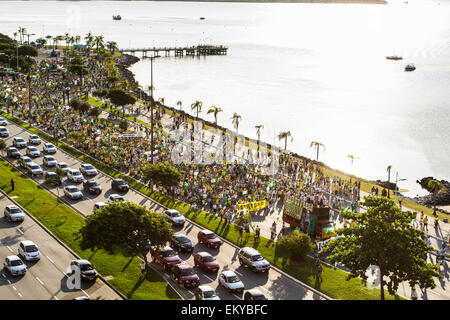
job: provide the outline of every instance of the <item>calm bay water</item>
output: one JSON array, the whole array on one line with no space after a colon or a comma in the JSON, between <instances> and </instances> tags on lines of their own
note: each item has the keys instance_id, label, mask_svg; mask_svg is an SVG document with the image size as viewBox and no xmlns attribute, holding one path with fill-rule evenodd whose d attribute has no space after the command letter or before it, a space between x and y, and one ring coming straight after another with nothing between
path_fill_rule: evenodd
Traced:
<instances>
[{"instance_id":1,"label":"calm bay water","mask_svg":"<svg viewBox=\"0 0 450 320\"><path fill-rule=\"evenodd\" d=\"M0 32L10 35L21 26L38 37L68 33L84 35L88 32L105 35L105 41L116 41L120 47L131 47L218 44L229 45L228 56L192 57L161 57L154 62L155 97L165 97L165 103L175 107L178 100L183 101L183 109L190 111L190 104L197 100L203 101L203 117L211 117L205 114L210 105L220 106L224 111L218 118L219 124L232 128L231 117L235 111L243 117L238 131L251 137L256 137L255 125L263 124L262 139L281 146L285 144L274 138L278 132L290 130L294 140L288 143L288 148L313 159L316 151L308 147L312 141L319 141L326 145L318 158L331 166L370 179L387 179L386 166L393 165L391 180L395 178L395 171L408 180L400 183L400 187L410 189L409 195L424 194L416 180L429 175L450 181L450 40L450 1L419 1L406 5L399 1L385 5L218 3L172 2L108 2L104 1L78 2L0 2ZM150 61L141 61L131 68L142 86L150 83ZM394 54L403 56L403 61L388 61L384 56ZM417 68L414 72L404 72L404 64L413 62ZM349 153L359 158L352 165L348 157ZM120 14L123 20L112 21L112 14Z\"/></svg>"}]
</instances>

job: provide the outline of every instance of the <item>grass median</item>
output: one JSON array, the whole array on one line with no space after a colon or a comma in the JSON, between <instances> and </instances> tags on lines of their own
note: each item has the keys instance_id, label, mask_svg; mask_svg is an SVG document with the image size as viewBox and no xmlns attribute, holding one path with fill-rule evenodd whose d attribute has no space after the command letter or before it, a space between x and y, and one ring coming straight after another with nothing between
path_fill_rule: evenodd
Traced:
<instances>
[{"instance_id":1,"label":"grass median","mask_svg":"<svg viewBox=\"0 0 450 320\"><path fill-rule=\"evenodd\" d=\"M277 247L275 242L263 237L258 245L254 244L252 240L247 243L237 243L238 233L234 226L226 226L221 222L219 218L202 211L195 217L192 207L185 203L165 196L155 191L151 191L147 186L132 178L113 169L98 161L83 154L76 149L64 143L55 141L52 137L38 129L30 127L27 123L10 115L5 112L1 111L3 116L27 129L53 143L73 156L84 162L90 163L100 170L116 178L122 178L133 188L155 200L167 207L178 210L188 218L202 226L217 233L217 234L239 246L254 246L270 262L275 266L299 280L335 299L354 300L376 300L380 299L379 289L370 288L360 279L354 279L346 281L348 273L331 267L325 266L322 274L324 281L318 285L315 281L314 261L308 257L306 261L302 263L291 262L287 258L287 253L280 251ZM385 299L397 299L399 298L391 295L386 295ZM252 232L249 239L253 238Z\"/></svg>"},{"instance_id":2,"label":"grass median","mask_svg":"<svg viewBox=\"0 0 450 320\"><path fill-rule=\"evenodd\" d=\"M109 282L125 296L129 299L136 300L156 300L179 299L177 293L155 271L151 270L145 279L141 278L140 260L132 256L123 248L118 248L114 254L110 254L103 250L82 250L79 245L81 240L79 231L86 221L74 211L64 204L60 203L54 196L17 170L4 160L0 160L0 187L10 196L17 196L16 201L39 221L57 237L81 257L92 262L101 275L114 277ZM10 181L12 177L15 182L15 191L11 190Z\"/></svg>"}]
</instances>

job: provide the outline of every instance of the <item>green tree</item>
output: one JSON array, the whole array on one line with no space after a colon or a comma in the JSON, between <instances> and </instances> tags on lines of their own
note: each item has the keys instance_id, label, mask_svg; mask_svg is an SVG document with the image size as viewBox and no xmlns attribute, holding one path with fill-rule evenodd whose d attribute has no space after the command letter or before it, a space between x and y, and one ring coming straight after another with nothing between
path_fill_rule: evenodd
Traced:
<instances>
[{"instance_id":1,"label":"green tree","mask_svg":"<svg viewBox=\"0 0 450 320\"><path fill-rule=\"evenodd\" d=\"M17 51L19 56L34 56L34 57L38 56L38 50L35 48L31 46L27 45L23 45L19 47L18 47Z\"/></svg>"},{"instance_id":2,"label":"green tree","mask_svg":"<svg viewBox=\"0 0 450 320\"><path fill-rule=\"evenodd\" d=\"M11 56L9 60L9 64L11 68L17 71L19 71L25 74L29 73L35 64L35 61L31 58L27 56ZM19 70L17 70L17 61L19 66Z\"/></svg>"},{"instance_id":3,"label":"green tree","mask_svg":"<svg viewBox=\"0 0 450 320\"><path fill-rule=\"evenodd\" d=\"M171 226L164 216L160 213L153 212L148 210L144 207L131 202L125 202L123 203L111 204L95 211L95 213L86 217L86 225L80 230L82 237L80 245L83 250L88 249L104 249L112 253L116 247L124 246L131 251L134 255L139 256L147 263L147 256L149 244L160 247L165 245L170 239L173 233Z\"/></svg>"},{"instance_id":4,"label":"green tree","mask_svg":"<svg viewBox=\"0 0 450 320\"><path fill-rule=\"evenodd\" d=\"M203 103L201 101L197 101L191 104L191 110L196 110L196 117L198 120L198 114L201 112L202 106Z\"/></svg>"},{"instance_id":5,"label":"green tree","mask_svg":"<svg viewBox=\"0 0 450 320\"><path fill-rule=\"evenodd\" d=\"M223 112L222 108L214 106L211 106L207 113L208 114L213 113L215 119L215 123L217 126L217 117L218 113Z\"/></svg>"},{"instance_id":6,"label":"green tree","mask_svg":"<svg viewBox=\"0 0 450 320\"><path fill-rule=\"evenodd\" d=\"M175 186L176 186L180 183L182 176L180 172L168 162L158 162L160 163L150 164L143 169L143 177L145 182L148 182L163 186L171 190Z\"/></svg>"},{"instance_id":7,"label":"green tree","mask_svg":"<svg viewBox=\"0 0 450 320\"><path fill-rule=\"evenodd\" d=\"M71 59L70 64L68 70L73 74L78 76L80 80L80 83L79 88L81 88L83 84L83 78L89 74L89 71L86 66L86 63L83 58L79 55L75 55L75 57Z\"/></svg>"},{"instance_id":8,"label":"green tree","mask_svg":"<svg viewBox=\"0 0 450 320\"><path fill-rule=\"evenodd\" d=\"M306 257L314 248L309 235L298 231L299 230L295 230L289 234L282 237L278 242L277 246L282 250L290 253L290 258L296 260L300 261L304 261Z\"/></svg>"},{"instance_id":9,"label":"green tree","mask_svg":"<svg viewBox=\"0 0 450 320\"><path fill-rule=\"evenodd\" d=\"M111 53L112 54L114 54L116 50L120 49L118 47L118 46L117 42L113 41L108 41L106 45L108 49Z\"/></svg>"},{"instance_id":10,"label":"green tree","mask_svg":"<svg viewBox=\"0 0 450 320\"><path fill-rule=\"evenodd\" d=\"M102 112L102 109L99 107L94 107L92 108L91 108L88 115L97 119L98 119L98 118Z\"/></svg>"},{"instance_id":11,"label":"green tree","mask_svg":"<svg viewBox=\"0 0 450 320\"><path fill-rule=\"evenodd\" d=\"M435 250L425 242L425 233L411 226L411 221L415 219L416 213L408 211L401 211L392 200L384 197L365 196L365 200L361 205L367 207L367 212L358 213L341 211L342 218L358 222L360 226L337 229L337 234L343 236L332 240L325 244L321 253L329 254L327 258L331 263L340 263L350 270L348 279L360 277L364 280L368 279L366 273L369 266L374 265L378 266L380 271L380 296L383 301L385 285L391 294L395 294L401 282L408 282L411 287L417 285L421 288L435 288L433 277L439 276L438 267L431 263L427 263L427 253Z\"/></svg>"},{"instance_id":12,"label":"green tree","mask_svg":"<svg viewBox=\"0 0 450 320\"><path fill-rule=\"evenodd\" d=\"M236 113L234 113L232 117L231 116L232 122L236 130L236 133L238 133L238 129L240 121L241 121L242 117Z\"/></svg>"},{"instance_id":13,"label":"green tree","mask_svg":"<svg viewBox=\"0 0 450 320\"><path fill-rule=\"evenodd\" d=\"M119 129L123 132L127 131L127 130L129 126L129 122L125 119L121 119L119 122Z\"/></svg>"},{"instance_id":14,"label":"green tree","mask_svg":"<svg viewBox=\"0 0 450 320\"><path fill-rule=\"evenodd\" d=\"M325 151L325 147L324 144L323 144L319 142L313 141L312 143L311 141L310 148L315 146L317 154L316 157L316 161L318 161L319 153L320 146L321 148L322 146Z\"/></svg>"},{"instance_id":15,"label":"green tree","mask_svg":"<svg viewBox=\"0 0 450 320\"><path fill-rule=\"evenodd\" d=\"M88 102L84 101L80 104L78 111L82 114L90 113L88 112L91 110L91 106Z\"/></svg>"},{"instance_id":16,"label":"green tree","mask_svg":"<svg viewBox=\"0 0 450 320\"><path fill-rule=\"evenodd\" d=\"M109 92L107 96L110 100L113 105L117 106L121 106L123 111L123 115L125 112L125 105L133 105L136 101L136 97L135 99L132 95L125 91L121 89L117 88L112 88Z\"/></svg>"},{"instance_id":17,"label":"green tree","mask_svg":"<svg viewBox=\"0 0 450 320\"><path fill-rule=\"evenodd\" d=\"M177 103L177 106L179 106L181 111L182 107L182 101L177 101L176 105Z\"/></svg>"},{"instance_id":18,"label":"green tree","mask_svg":"<svg viewBox=\"0 0 450 320\"><path fill-rule=\"evenodd\" d=\"M286 151L287 147L287 141L288 137L291 137L291 143L293 139L291 134L290 131L285 131L287 132L280 132L278 135L278 139L280 140L284 139L285 141L285 146L284 148Z\"/></svg>"},{"instance_id":19,"label":"green tree","mask_svg":"<svg viewBox=\"0 0 450 320\"><path fill-rule=\"evenodd\" d=\"M71 98L69 102L69 106L75 110L78 111L82 102L79 98Z\"/></svg>"},{"instance_id":20,"label":"green tree","mask_svg":"<svg viewBox=\"0 0 450 320\"><path fill-rule=\"evenodd\" d=\"M432 180L429 180L427 186L429 190L433 193L434 205L434 214L436 214L436 213L437 207L436 209L437 198L439 194L443 194L447 191L445 186L441 183L438 181L434 179L430 179Z\"/></svg>"},{"instance_id":21,"label":"green tree","mask_svg":"<svg viewBox=\"0 0 450 320\"><path fill-rule=\"evenodd\" d=\"M0 149L3 155L4 153L4 151L6 147L7 146L5 141L3 141L5 140L0 138Z\"/></svg>"}]
</instances>

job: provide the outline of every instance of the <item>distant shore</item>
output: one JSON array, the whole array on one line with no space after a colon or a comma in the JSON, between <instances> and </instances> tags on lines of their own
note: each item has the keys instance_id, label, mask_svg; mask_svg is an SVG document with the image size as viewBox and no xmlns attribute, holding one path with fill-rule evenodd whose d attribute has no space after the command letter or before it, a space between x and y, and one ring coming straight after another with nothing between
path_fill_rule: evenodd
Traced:
<instances>
[{"instance_id":1,"label":"distant shore","mask_svg":"<svg viewBox=\"0 0 450 320\"><path fill-rule=\"evenodd\" d=\"M319 3L324 4L324 3L347 4L387 4L389 1L381 0L35 0L38 1L67 1L65 2L74 1L127 1L165 1L196 2L232 2L237 3L235 2L244 3ZM12 0L15 1L28 1L26 0ZM34 0L27 0L32 1Z\"/></svg>"}]
</instances>

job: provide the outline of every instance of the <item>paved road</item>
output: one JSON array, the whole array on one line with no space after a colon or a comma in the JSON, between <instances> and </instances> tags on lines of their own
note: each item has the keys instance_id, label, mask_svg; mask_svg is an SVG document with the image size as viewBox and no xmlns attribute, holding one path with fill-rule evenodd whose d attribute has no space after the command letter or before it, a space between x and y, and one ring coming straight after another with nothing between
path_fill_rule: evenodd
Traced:
<instances>
[{"instance_id":1,"label":"paved road","mask_svg":"<svg viewBox=\"0 0 450 320\"><path fill-rule=\"evenodd\" d=\"M35 300L70 300L78 296L86 295L93 299L102 299L113 300L122 299L113 290L100 280L92 284L84 283L81 290L74 291L67 288L66 281L66 273L70 272L69 263L76 258L71 253L60 244L32 219L27 215L25 215L25 220L20 223L10 222L3 218L3 211L6 206L14 203L2 194L0 194L0 209L1 213L0 224L0 251L1 263L3 264L4 258L9 255L18 255L18 244L24 240L31 240L38 246L41 253L41 259L36 262L25 262L28 270L24 277L13 277L2 267L0 274L0 299L5 300L16 300L20 299Z\"/></svg>"},{"instance_id":2,"label":"paved road","mask_svg":"<svg viewBox=\"0 0 450 320\"><path fill-rule=\"evenodd\" d=\"M268 274L256 274L245 268L240 267L237 261L237 249L233 246L226 243L221 247L219 252L196 244L195 251L207 251L214 255L222 269L230 269L235 270L242 275L241 278L247 289L254 288L258 288L270 299L294 300L305 299L321 299L320 297L308 289L290 280L278 272L271 269ZM102 193L99 195L90 195L83 191L84 196L83 200L74 201L64 197L62 188L67 185L75 185L64 177L62 186L49 189L53 194L65 199L69 205L78 210L81 214L86 215L91 214L95 203L101 201L106 202L109 195L116 192L111 190L111 178L100 171L94 179L102 186ZM153 202L148 198L132 190L121 194L125 199L147 207L152 210L161 211L164 209ZM24 138L27 142L30 133L21 127L13 123L9 122L8 129L10 133L9 137L5 139L8 146L12 144L12 139L17 136ZM75 158L68 155L60 150L54 156L58 162L66 162L71 168L78 169L82 162ZM217 275L204 274L202 271L199 271L200 280L201 284L208 284L217 289L218 286ZM195 245L197 241L196 236L201 229L190 223L186 223L184 231ZM221 288L218 288L218 294L221 299L240 299L240 297L230 294ZM176 285L180 290L187 299L193 299L192 291L186 290ZM187 260L190 265L194 265L192 255L181 254L180 258ZM46 171L51 169L42 166L42 156L33 160L37 163ZM44 179L38 176L35 181L42 185ZM154 266L163 274L163 269L158 265ZM17 166L17 160L9 159ZM166 281L170 275L164 274ZM25 154L25 149L22 149L20 153ZM37 148L42 151L42 144Z\"/></svg>"}]
</instances>

